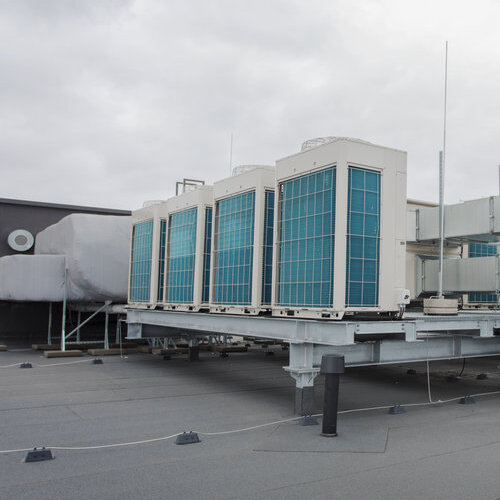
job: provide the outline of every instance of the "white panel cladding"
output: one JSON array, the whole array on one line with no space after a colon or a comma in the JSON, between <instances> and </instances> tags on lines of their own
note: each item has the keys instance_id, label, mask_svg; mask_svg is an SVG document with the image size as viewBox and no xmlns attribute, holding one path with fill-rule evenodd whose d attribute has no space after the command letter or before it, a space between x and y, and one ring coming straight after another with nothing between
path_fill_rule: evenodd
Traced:
<instances>
[{"instance_id":1,"label":"white panel cladding","mask_svg":"<svg viewBox=\"0 0 500 500\"><path fill-rule=\"evenodd\" d=\"M127 296L127 270L129 259L129 253L131 226L131 217L90 214L70 214L37 234L35 244L35 254L65 255L68 272L67 290L73 300L90 301L98 301L111 300L118 303L123 303Z\"/></svg>"},{"instance_id":2,"label":"white panel cladding","mask_svg":"<svg viewBox=\"0 0 500 500\"><path fill-rule=\"evenodd\" d=\"M488 257L445 259L443 263L443 290L446 292L461 292L465 293L482 292L491 292L497 289L498 285L499 256ZM423 267L422 291L430 293L436 292L438 287L438 276L439 262L436 260L424 260Z\"/></svg>"},{"instance_id":3,"label":"white panel cladding","mask_svg":"<svg viewBox=\"0 0 500 500\"><path fill-rule=\"evenodd\" d=\"M63 300L64 293L65 263L65 255L12 255L0 257L0 300L17 301L58 302ZM68 298L71 302L75 300L82 301L81 295L74 295L70 289Z\"/></svg>"},{"instance_id":4,"label":"white panel cladding","mask_svg":"<svg viewBox=\"0 0 500 500\"><path fill-rule=\"evenodd\" d=\"M480 241L495 241L499 238L495 235L500 235L500 197L492 197L467 201L457 204L445 205L445 238L451 238L468 239ZM435 240L439 238L439 207L418 208L418 232L417 237L419 241L424 241Z\"/></svg>"}]
</instances>

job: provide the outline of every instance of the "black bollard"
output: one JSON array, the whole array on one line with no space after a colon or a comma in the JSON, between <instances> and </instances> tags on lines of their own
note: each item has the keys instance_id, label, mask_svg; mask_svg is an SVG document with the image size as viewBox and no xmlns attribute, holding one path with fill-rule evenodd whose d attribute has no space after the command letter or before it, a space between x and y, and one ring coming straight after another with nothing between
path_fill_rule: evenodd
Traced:
<instances>
[{"instance_id":1,"label":"black bollard","mask_svg":"<svg viewBox=\"0 0 500 500\"><path fill-rule=\"evenodd\" d=\"M344 372L344 356L333 354L329 354L322 357L320 373L325 375L324 403L323 412L322 431L321 435L327 437L333 437L337 436L337 415L338 407L339 385L339 375Z\"/></svg>"}]
</instances>

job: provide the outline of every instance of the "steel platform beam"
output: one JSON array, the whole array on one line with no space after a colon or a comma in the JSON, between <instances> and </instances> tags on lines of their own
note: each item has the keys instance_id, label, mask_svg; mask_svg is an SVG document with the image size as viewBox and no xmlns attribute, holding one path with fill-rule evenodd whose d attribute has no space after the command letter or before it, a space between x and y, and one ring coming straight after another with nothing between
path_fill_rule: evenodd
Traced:
<instances>
[{"instance_id":1,"label":"steel platform beam","mask_svg":"<svg viewBox=\"0 0 500 500\"><path fill-rule=\"evenodd\" d=\"M346 366L361 366L496 355L500 355L500 335L495 335L500 329L500 314L496 312L479 313L469 312L452 317L440 316L426 316L416 313L410 314L404 320L386 321L323 321L306 319L219 315L199 313L129 309L127 313L128 339L180 337L189 340L216 335L235 335L282 341L290 344L289 365L283 368L296 380L295 410L299 415L310 412L313 399L314 378L318 375L321 358L324 354L340 354L344 356Z\"/></svg>"}]
</instances>

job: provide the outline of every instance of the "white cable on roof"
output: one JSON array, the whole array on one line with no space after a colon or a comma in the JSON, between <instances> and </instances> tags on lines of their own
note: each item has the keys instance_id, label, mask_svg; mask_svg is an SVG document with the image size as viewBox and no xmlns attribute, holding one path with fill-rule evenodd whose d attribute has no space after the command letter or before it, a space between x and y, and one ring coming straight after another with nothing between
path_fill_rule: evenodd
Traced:
<instances>
[{"instance_id":1,"label":"white cable on roof","mask_svg":"<svg viewBox=\"0 0 500 500\"><path fill-rule=\"evenodd\" d=\"M83 359L85 360L80 360L69 362L56 363L46 364L38 364L37 367L48 367L52 366L69 365L74 364L87 362L92 361L89 359Z\"/></svg>"},{"instance_id":2,"label":"white cable on roof","mask_svg":"<svg viewBox=\"0 0 500 500\"><path fill-rule=\"evenodd\" d=\"M167 440L178 436L181 432L167 436L139 441L101 445L73 447L55 446L46 446L47 449L72 451L83 450L90 450L138 445ZM218 432L210 432L194 431L199 434L207 436L211 436L224 435L242 432L293 421L301 419L303 417L294 417L266 423L244 428ZM401 405L406 407L419 406L427 406L437 404L443 404L462 399L462 397L451 398L451 399L420 403L413 403ZM370 411L384 409L389 409L395 405L384 405L386 406L371 407L339 411L338 414L342 414L365 411ZM24 448L22 449L0 450L0 454L32 451L34 448ZM490 391L492 392L479 393L470 395L470 397L477 397L498 394L500 394L500 391ZM322 416L322 412L311 416L317 417Z\"/></svg>"}]
</instances>

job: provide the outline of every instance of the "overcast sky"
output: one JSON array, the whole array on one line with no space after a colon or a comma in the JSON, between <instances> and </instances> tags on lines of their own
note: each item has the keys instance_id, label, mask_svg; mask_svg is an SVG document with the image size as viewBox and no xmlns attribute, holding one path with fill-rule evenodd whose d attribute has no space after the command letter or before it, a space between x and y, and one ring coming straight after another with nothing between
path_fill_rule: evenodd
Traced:
<instances>
[{"instance_id":1,"label":"overcast sky","mask_svg":"<svg viewBox=\"0 0 500 500\"><path fill-rule=\"evenodd\" d=\"M443 147L444 41L449 40L447 162L446 202L497 194L500 147L500 1L305 0L0 0L0 197L134 209L145 201L173 196L176 182L184 177L199 178L211 183L229 175L230 135L234 133L233 164L274 164L275 160L298 151L304 139L327 135L353 137L408 151L408 197L437 200L438 151Z\"/></svg>"}]
</instances>

